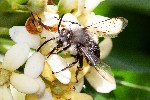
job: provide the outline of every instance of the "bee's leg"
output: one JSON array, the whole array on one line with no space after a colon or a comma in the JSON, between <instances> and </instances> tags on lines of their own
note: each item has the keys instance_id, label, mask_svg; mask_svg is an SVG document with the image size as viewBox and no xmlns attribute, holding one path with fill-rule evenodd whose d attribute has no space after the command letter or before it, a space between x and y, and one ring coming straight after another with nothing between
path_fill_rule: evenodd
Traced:
<instances>
[{"instance_id":1,"label":"bee's leg","mask_svg":"<svg viewBox=\"0 0 150 100\"><path fill-rule=\"evenodd\" d=\"M55 47L53 49L48 55L47 58L52 54L58 54L62 52L63 51L67 50L71 45L72 44L68 44L66 47L62 48L63 49L55 53L54 51L59 49L59 48L63 46L62 42L58 41L58 45Z\"/></svg>"},{"instance_id":2,"label":"bee's leg","mask_svg":"<svg viewBox=\"0 0 150 100\"><path fill-rule=\"evenodd\" d=\"M47 54L47 58L52 54L56 54L58 53L54 53L54 51L60 49L58 48L62 47L62 43L57 43L59 44L55 47L54 47L52 51L51 51ZM56 39L57 38L59 37L55 37L53 38L52 38L48 40L47 40L41 44L41 45L37 50L37 52L39 52L41 48L49 42ZM56 41L59 42L59 41L60 40ZM66 47L66 49L67 49L67 48Z\"/></svg>"},{"instance_id":3,"label":"bee's leg","mask_svg":"<svg viewBox=\"0 0 150 100\"><path fill-rule=\"evenodd\" d=\"M52 54L56 54L58 53L54 53L54 51L59 49L60 47L58 44L57 46L53 48L53 50L48 53L47 58Z\"/></svg>"},{"instance_id":4,"label":"bee's leg","mask_svg":"<svg viewBox=\"0 0 150 100\"><path fill-rule=\"evenodd\" d=\"M81 71L83 66L83 56L82 54L79 58L79 66L78 67L79 71Z\"/></svg>"},{"instance_id":5,"label":"bee's leg","mask_svg":"<svg viewBox=\"0 0 150 100\"><path fill-rule=\"evenodd\" d=\"M55 38L52 38L48 40L47 40L43 43L42 43L40 47L36 50L37 52L40 51L41 48L50 41L53 40L54 40L58 37L53 37Z\"/></svg>"},{"instance_id":6,"label":"bee's leg","mask_svg":"<svg viewBox=\"0 0 150 100\"><path fill-rule=\"evenodd\" d=\"M78 83L78 77L77 79L79 72L80 70L81 72L83 65L83 55L79 55L79 66L77 66L76 77L75 75L76 79L76 83Z\"/></svg>"},{"instance_id":7,"label":"bee's leg","mask_svg":"<svg viewBox=\"0 0 150 100\"><path fill-rule=\"evenodd\" d=\"M53 72L55 73L58 73L72 67L74 65L79 61L78 55L73 55L73 56L75 59L76 60L63 69L57 72Z\"/></svg>"},{"instance_id":8,"label":"bee's leg","mask_svg":"<svg viewBox=\"0 0 150 100\"><path fill-rule=\"evenodd\" d=\"M61 52L66 50L72 45L70 44L69 44L63 48L61 49L63 50L58 51L57 54L61 53Z\"/></svg>"}]
</instances>

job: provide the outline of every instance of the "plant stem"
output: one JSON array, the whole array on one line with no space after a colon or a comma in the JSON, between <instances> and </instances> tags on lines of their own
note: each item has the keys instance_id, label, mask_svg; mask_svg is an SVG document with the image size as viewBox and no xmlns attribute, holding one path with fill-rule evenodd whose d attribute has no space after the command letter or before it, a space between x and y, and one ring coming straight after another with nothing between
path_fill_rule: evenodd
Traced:
<instances>
[{"instance_id":1,"label":"plant stem","mask_svg":"<svg viewBox=\"0 0 150 100\"><path fill-rule=\"evenodd\" d=\"M150 92L150 87L146 86L143 86L135 84L129 82L118 80L116 80L117 83L128 87L139 89L143 90L148 91Z\"/></svg>"}]
</instances>

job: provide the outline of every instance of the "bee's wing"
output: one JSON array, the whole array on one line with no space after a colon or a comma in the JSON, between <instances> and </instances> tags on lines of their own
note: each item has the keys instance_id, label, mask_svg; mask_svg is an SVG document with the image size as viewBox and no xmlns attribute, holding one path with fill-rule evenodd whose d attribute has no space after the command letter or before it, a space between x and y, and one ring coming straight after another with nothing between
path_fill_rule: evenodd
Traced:
<instances>
[{"instance_id":1,"label":"bee's wing","mask_svg":"<svg viewBox=\"0 0 150 100\"><path fill-rule=\"evenodd\" d=\"M85 47L80 47L80 49L84 54L88 60L89 60L92 65L96 65L97 63L101 63L100 62L99 58L92 54L91 55L91 51L90 53Z\"/></svg>"},{"instance_id":2,"label":"bee's wing","mask_svg":"<svg viewBox=\"0 0 150 100\"><path fill-rule=\"evenodd\" d=\"M100 60L99 58L94 55L91 54L85 47L81 47L80 49L84 54L86 57L97 71L104 79L112 83L116 82L115 81L113 73L111 71L110 67L106 64L101 61Z\"/></svg>"},{"instance_id":3,"label":"bee's wing","mask_svg":"<svg viewBox=\"0 0 150 100\"><path fill-rule=\"evenodd\" d=\"M109 66L103 62L100 63L93 67L95 67L95 68L102 77L106 80L112 83L116 82L115 81L114 76L110 68L110 66Z\"/></svg>"},{"instance_id":4,"label":"bee's wing","mask_svg":"<svg viewBox=\"0 0 150 100\"><path fill-rule=\"evenodd\" d=\"M125 28L128 22L125 18L122 17L110 18L105 17L96 15L93 17L89 18L87 22L86 23L86 28L89 32L90 33L95 34L95 33L100 37L112 37L110 38L115 37L119 34L117 33L119 33Z\"/></svg>"}]
</instances>

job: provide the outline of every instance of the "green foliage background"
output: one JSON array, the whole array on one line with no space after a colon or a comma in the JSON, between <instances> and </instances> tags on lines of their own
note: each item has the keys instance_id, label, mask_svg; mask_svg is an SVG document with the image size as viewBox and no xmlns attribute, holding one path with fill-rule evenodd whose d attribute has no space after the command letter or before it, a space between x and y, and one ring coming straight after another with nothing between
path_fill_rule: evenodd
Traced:
<instances>
[{"instance_id":1,"label":"green foliage background","mask_svg":"<svg viewBox=\"0 0 150 100\"><path fill-rule=\"evenodd\" d=\"M105 59L105 62L111 66L117 82L117 89L108 94L104 94L98 93L86 82L86 87L88 88L83 89L83 92L86 92L90 94L94 97L94 100L150 100L150 38L150 0L105 0L107 1L101 3L94 11L97 14L109 17L116 17L120 16L124 17L129 20L128 21L128 25L123 32L119 34L118 38L113 39L113 47L112 51L109 56ZM18 4L25 4L27 0L0 0L0 52L4 54L7 50L6 46L10 45L10 46L14 44L10 39L8 33L8 29L13 26L18 25L24 25L24 24L26 20L30 15L30 13L20 5ZM23 12L22 10L18 9L23 9Z\"/></svg>"},{"instance_id":2,"label":"green foliage background","mask_svg":"<svg viewBox=\"0 0 150 100\"><path fill-rule=\"evenodd\" d=\"M107 1L101 3L95 10L95 13L110 17L122 16L128 19L128 25L123 32L119 34L118 38L113 39L113 48L111 54L106 58L105 62L110 65L113 70L114 73L117 80L117 88L115 91L111 92L109 96L102 97L102 99L99 98L102 96L95 96L98 97L94 100L145 100L150 100L150 38L149 40L150 34L150 30L149 26L150 22L150 1L148 0L105 0ZM125 84L121 83L122 81L128 83L133 83L132 85L130 84Z\"/></svg>"}]
</instances>

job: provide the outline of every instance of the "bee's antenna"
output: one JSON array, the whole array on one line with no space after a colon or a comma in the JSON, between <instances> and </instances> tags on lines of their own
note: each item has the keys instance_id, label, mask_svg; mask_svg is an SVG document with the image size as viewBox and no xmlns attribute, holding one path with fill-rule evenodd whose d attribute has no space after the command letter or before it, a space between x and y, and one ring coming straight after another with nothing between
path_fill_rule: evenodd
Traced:
<instances>
[{"instance_id":1,"label":"bee's antenna","mask_svg":"<svg viewBox=\"0 0 150 100\"><path fill-rule=\"evenodd\" d=\"M65 14L63 14L60 19L58 26L58 33L60 33L60 28L59 30L62 20L62 19L64 15Z\"/></svg>"},{"instance_id":2,"label":"bee's antenna","mask_svg":"<svg viewBox=\"0 0 150 100\"><path fill-rule=\"evenodd\" d=\"M54 37L54 38L49 39L42 43L41 46L35 51L39 52L42 47L50 41L56 39L58 37Z\"/></svg>"}]
</instances>

